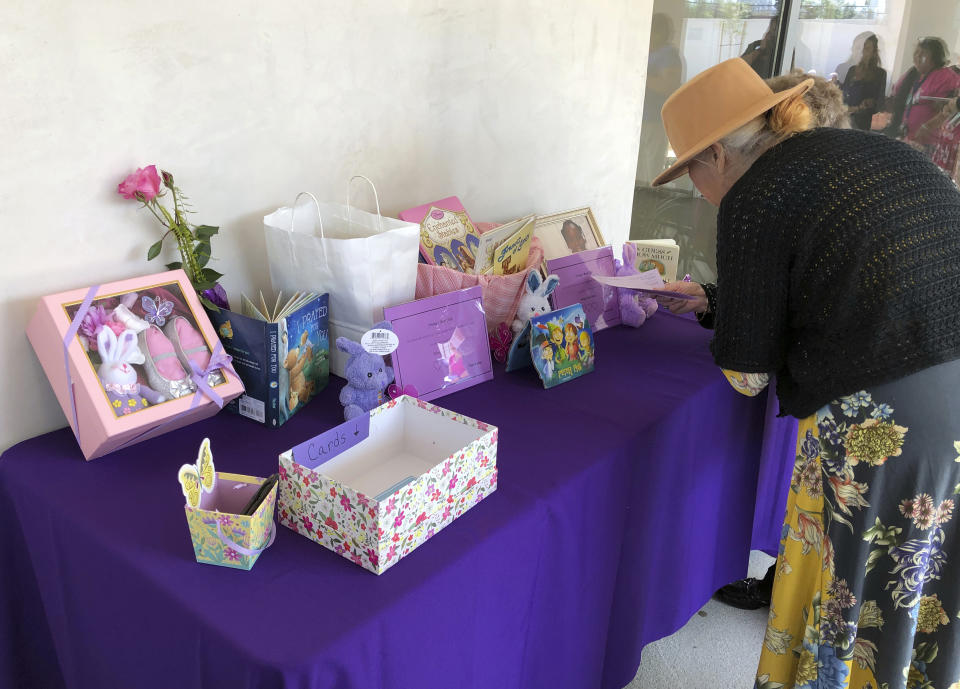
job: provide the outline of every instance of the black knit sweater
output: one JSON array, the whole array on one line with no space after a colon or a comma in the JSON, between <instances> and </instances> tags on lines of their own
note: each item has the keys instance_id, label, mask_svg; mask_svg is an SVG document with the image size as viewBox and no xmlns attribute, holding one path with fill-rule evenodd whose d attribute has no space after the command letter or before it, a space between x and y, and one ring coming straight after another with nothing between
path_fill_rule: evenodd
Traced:
<instances>
[{"instance_id":1,"label":"black knit sweater","mask_svg":"<svg viewBox=\"0 0 960 689\"><path fill-rule=\"evenodd\" d=\"M894 380L933 365L960 358L960 193L949 179L920 153L882 135L854 130L817 129L794 136L763 154L725 195L718 212L716 328L711 347L717 365L734 371L776 374L781 413L803 418L840 396Z\"/></svg>"}]
</instances>

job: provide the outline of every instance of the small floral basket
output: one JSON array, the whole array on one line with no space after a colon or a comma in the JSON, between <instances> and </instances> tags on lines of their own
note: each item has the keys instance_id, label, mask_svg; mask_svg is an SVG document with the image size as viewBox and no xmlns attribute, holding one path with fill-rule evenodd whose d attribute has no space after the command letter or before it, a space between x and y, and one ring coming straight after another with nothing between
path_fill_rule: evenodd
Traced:
<instances>
[{"instance_id":1,"label":"small floral basket","mask_svg":"<svg viewBox=\"0 0 960 689\"><path fill-rule=\"evenodd\" d=\"M228 473L216 472L216 484L213 492L203 493L198 507L184 506L197 562L247 570L251 569L263 551L272 544L275 536L274 515L278 491L276 485L251 516L238 514L263 483L264 479L258 477Z\"/></svg>"}]
</instances>

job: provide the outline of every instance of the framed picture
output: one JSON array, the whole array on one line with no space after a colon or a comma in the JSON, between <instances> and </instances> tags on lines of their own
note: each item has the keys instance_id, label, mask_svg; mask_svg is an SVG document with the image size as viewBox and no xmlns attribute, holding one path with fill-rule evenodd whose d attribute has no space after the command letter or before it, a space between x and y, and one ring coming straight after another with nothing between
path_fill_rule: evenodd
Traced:
<instances>
[{"instance_id":1,"label":"framed picture","mask_svg":"<svg viewBox=\"0 0 960 689\"><path fill-rule=\"evenodd\" d=\"M539 216L535 221L534 236L539 238L544 252L544 260L550 260L568 256L581 251L600 248L606 244L598 227L591 209L587 207L553 214L548 216Z\"/></svg>"}]
</instances>

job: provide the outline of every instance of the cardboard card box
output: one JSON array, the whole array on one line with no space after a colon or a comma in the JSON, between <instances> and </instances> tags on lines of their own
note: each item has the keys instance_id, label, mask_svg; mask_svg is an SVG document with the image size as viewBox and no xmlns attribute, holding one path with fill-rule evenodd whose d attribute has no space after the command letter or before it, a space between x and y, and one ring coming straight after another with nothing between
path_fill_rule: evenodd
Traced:
<instances>
[{"instance_id":1,"label":"cardboard card box","mask_svg":"<svg viewBox=\"0 0 960 689\"><path fill-rule=\"evenodd\" d=\"M409 396L402 396L298 445L280 456L279 523L317 542L370 571L380 575L497 488L496 458L498 438L497 428Z\"/></svg>"},{"instance_id":2,"label":"cardboard card box","mask_svg":"<svg viewBox=\"0 0 960 689\"><path fill-rule=\"evenodd\" d=\"M221 345L184 271L177 270L43 296L26 332L86 459L92 459L213 415L221 408L215 398L224 403L243 393L242 381L227 367L213 365L218 361L209 357L222 352ZM189 361L206 360L210 369L207 375L195 378ZM124 382L104 384L101 374ZM116 360L116 370L105 372L104 365ZM184 375L163 376L178 368ZM105 336L101 347L100 332Z\"/></svg>"}]
</instances>

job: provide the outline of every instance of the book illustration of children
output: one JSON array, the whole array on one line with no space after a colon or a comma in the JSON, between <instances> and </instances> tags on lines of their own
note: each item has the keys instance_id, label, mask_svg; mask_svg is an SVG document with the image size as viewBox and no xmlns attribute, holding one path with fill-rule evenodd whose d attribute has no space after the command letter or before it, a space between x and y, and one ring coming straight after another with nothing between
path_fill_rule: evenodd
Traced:
<instances>
[{"instance_id":1,"label":"book illustration of children","mask_svg":"<svg viewBox=\"0 0 960 689\"><path fill-rule=\"evenodd\" d=\"M587 331L581 330L579 334L580 356L581 361L585 367L592 367L594 362L594 357L590 335Z\"/></svg>"},{"instance_id":2,"label":"book illustration of children","mask_svg":"<svg viewBox=\"0 0 960 689\"><path fill-rule=\"evenodd\" d=\"M501 263L501 269L503 275L508 275L513 274L519 271L519 267L511 265L511 263L513 256L509 254Z\"/></svg>"},{"instance_id":3,"label":"book illustration of children","mask_svg":"<svg viewBox=\"0 0 960 689\"><path fill-rule=\"evenodd\" d=\"M579 351L578 328L572 323L565 324L564 332L566 345L565 352L568 360L572 362L579 359Z\"/></svg>"},{"instance_id":4,"label":"book illustration of children","mask_svg":"<svg viewBox=\"0 0 960 689\"><path fill-rule=\"evenodd\" d=\"M554 359L557 364L561 364L567 361L566 353L563 345L564 337L564 330L559 324L551 321L548 325L550 336L550 340L554 348Z\"/></svg>"},{"instance_id":5,"label":"book illustration of children","mask_svg":"<svg viewBox=\"0 0 960 689\"><path fill-rule=\"evenodd\" d=\"M545 379L549 379L553 377L554 371L554 365L553 348L550 342L545 340L541 342L539 353L543 362L542 369Z\"/></svg>"}]
</instances>

